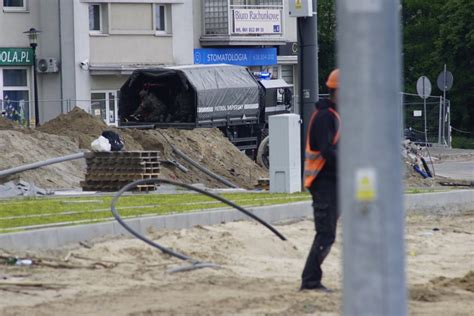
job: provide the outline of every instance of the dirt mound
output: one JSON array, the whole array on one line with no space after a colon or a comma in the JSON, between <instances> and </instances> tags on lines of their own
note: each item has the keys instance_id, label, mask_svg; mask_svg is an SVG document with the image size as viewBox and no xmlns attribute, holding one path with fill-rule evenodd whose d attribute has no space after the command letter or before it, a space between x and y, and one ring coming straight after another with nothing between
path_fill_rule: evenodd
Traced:
<instances>
[{"instance_id":1,"label":"dirt mound","mask_svg":"<svg viewBox=\"0 0 474 316\"><path fill-rule=\"evenodd\" d=\"M209 187L222 187L223 185L215 180L205 175L188 164L173 152L173 145L199 164L213 172L244 188L252 188L256 185L259 178L267 177L267 171L263 169L244 154L239 151L218 129L212 129L201 128L190 130L167 129L155 130L137 130L132 129L122 132L129 135L146 150L160 150L164 159L174 160L178 161L188 169L188 172L184 172L175 166L168 164L164 164L162 170L163 176L187 183L194 183L199 182L204 184Z\"/></svg>"},{"instance_id":2,"label":"dirt mound","mask_svg":"<svg viewBox=\"0 0 474 316\"><path fill-rule=\"evenodd\" d=\"M3 117L0 117L0 130L7 130L18 129L20 128L19 124L12 121Z\"/></svg>"},{"instance_id":3,"label":"dirt mound","mask_svg":"<svg viewBox=\"0 0 474 316\"><path fill-rule=\"evenodd\" d=\"M34 138L38 134L50 134L67 137L77 144L76 151L80 149L90 150L90 145L93 140L100 136L105 129L112 130L121 136L125 143L124 150L160 150L163 160L161 173L162 177L180 181L186 183L202 183L209 187L224 187L224 185L188 164L174 153L172 145L179 149L202 166L243 188L252 188L257 184L257 180L262 177L267 177L267 172L241 152L217 129L202 129L186 130L168 129L156 130L122 129L110 128L102 121L79 108L75 107L72 111L47 122L35 130L25 129L25 133ZM177 161L189 171L186 172L166 160ZM50 141L45 140L38 144L47 144L53 146L62 146L51 139ZM38 186L46 187L44 181L39 180L34 183ZM28 155L28 153L16 148L20 155ZM9 124L9 129L13 128L12 122L4 122ZM59 156L56 152L49 156Z\"/></svg>"},{"instance_id":4,"label":"dirt mound","mask_svg":"<svg viewBox=\"0 0 474 316\"><path fill-rule=\"evenodd\" d=\"M80 152L78 146L67 137L52 135L39 132L24 133L20 131L10 130L0 131L0 169L8 169L14 167ZM80 181L84 180L85 164L84 160L74 160L44 167L39 169L24 172L8 177L0 178L0 182L4 183L11 180L23 180L35 184L36 186L48 189L69 188L79 188Z\"/></svg>"},{"instance_id":5,"label":"dirt mound","mask_svg":"<svg viewBox=\"0 0 474 316\"><path fill-rule=\"evenodd\" d=\"M117 129L110 128L100 119L91 115L76 106L73 110L66 114L62 114L54 119L45 123L36 130L38 130L45 133L64 136L68 136L76 142L80 148L90 150L90 146L92 141L99 137L104 130L113 130L121 134ZM141 146L139 145L126 135L122 135L126 145L124 150L142 150Z\"/></svg>"},{"instance_id":6,"label":"dirt mound","mask_svg":"<svg viewBox=\"0 0 474 316\"><path fill-rule=\"evenodd\" d=\"M413 300L427 302L433 302L440 301L442 297L451 293L452 293L452 288L457 288L465 291L474 292L474 271L469 271L464 277L458 278L452 278L440 277L433 279L427 284L413 286L410 290L410 298Z\"/></svg>"},{"instance_id":7,"label":"dirt mound","mask_svg":"<svg viewBox=\"0 0 474 316\"><path fill-rule=\"evenodd\" d=\"M80 148L90 149L90 143L101 134L103 130L107 128L107 125L99 119L94 117L81 109L76 106L73 110L66 114L62 114L57 117L56 118L45 123L36 130L50 134L68 136L76 142Z\"/></svg>"}]
</instances>

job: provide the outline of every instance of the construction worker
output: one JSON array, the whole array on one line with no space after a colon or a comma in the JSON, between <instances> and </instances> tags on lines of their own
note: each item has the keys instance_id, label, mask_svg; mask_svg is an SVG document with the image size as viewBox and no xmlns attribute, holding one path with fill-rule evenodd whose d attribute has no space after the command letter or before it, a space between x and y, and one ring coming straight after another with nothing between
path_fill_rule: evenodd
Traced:
<instances>
[{"instance_id":1,"label":"construction worker","mask_svg":"<svg viewBox=\"0 0 474 316\"><path fill-rule=\"evenodd\" d=\"M151 122L164 122L166 116L167 106L152 92L148 90L144 89L139 92L139 96L141 99L139 106L134 112L131 116L140 121Z\"/></svg>"},{"instance_id":2,"label":"construction worker","mask_svg":"<svg viewBox=\"0 0 474 316\"><path fill-rule=\"evenodd\" d=\"M337 94L339 83L339 70L335 69L331 72L326 83L329 90L330 99L321 99L316 104L316 109L311 118L306 139L305 160L304 185L311 193L313 201L314 218L316 234L303 271L302 276L301 290L311 290L330 291L321 282L323 273L321 267L324 260L329 253L336 236L336 228L339 215L337 189L337 147L339 136L340 117L336 110Z\"/></svg>"}]
</instances>

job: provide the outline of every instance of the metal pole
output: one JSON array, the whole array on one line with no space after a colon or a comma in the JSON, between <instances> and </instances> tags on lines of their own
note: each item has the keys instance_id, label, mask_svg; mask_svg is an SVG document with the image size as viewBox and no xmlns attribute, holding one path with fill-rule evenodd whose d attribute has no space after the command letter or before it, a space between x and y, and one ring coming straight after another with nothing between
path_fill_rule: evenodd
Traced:
<instances>
[{"instance_id":1,"label":"metal pole","mask_svg":"<svg viewBox=\"0 0 474 316\"><path fill-rule=\"evenodd\" d=\"M447 78L446 80L447 72L447 68L446 64L444 64L443 81L443 134L442 136L443 140L443 144L447 145L446 144L446 118L445 120L446 112L446 84Z\"/></svg>"},{"instance_id":2,"label":"metal pole","mask_svg":"<svg viewBox=\"0 0 474 316\"><path fill-rule=\"evenodd\" d=\"M452 148L452 129L450 124L451 120L450 111L450 101L448 101L447 106L447 129L448 137L447 135L448 143L448 148Z\"/></svg>"},{"instance_id":3,"label":"metal pole","mask_svg":"<svg viewBox=\"0 0 474 316\"><path fill-rule=\"evenodd\" d=\"M400 121L392 119L397 116L397 106L401 84L401 57L400 6L399 1L337 0L338 60L341 71L341 88L339 92L339 107L342 119L339 158L339 186L343 228L343 315L370 315L401 316L408 314L406 302L407 298L404 267L404 213L402 183L402 165L400 151Z\"/></svg>"},{"instance_id":4,"label":"metal pole","mask_svg":"<svg viewBox=\"0 0 474 316\"><path fill-rule=\"evenodd\" d=\"M32 49L33 55L33 71L34 91L34 102L35 122L35 126L39 126L40 125L39 120L39 109L38 94L37 79L36 58L36 50L37 44L35 43L31 43L30 45Z\"/></svg>"},{"instance_id":5,"label":"metal pole","mask_svg":"<svg viewBox=\"0 0 474 316\"><path fill-rule=\"evenodd\" d=\"M316 11L317 5L317 1L313 0L313 6L314 14L310 17L301 17L297 18L298 39L300 50L299 49L300 75L300 114L302 118L301 145L302 174L303 174L304 164L304 153L306 142L306 133L310 119L315 108L315 104L318 100L318 94L319 90L318 85L318 47L317 24L317 16Z\"/></svg>"},{"instance_id":6,"label":"metal pole","mask_svg":"<svg viewBox=\"0 0 474 316\"><path fill-rule=\"evenodd\" d=\"M441 145L442 143L442 113L443 101L440 97L439 106L439 121L438 138L438 144Z\"/></svg>"},{"instance_id":7,"label":"metal pole","mask_svg":"<svg viewBox=\"0 0 474 316\"><path fill-rule=\"evenodd\" d=\"M426 102L426 98L423 98L424 114L423 113L424 119L424 131L425 141L425 145L426 147L428 143L427 128L427 111ZM423 84L424 86L424 82L423 80Z\"/></svg>"}]
</instances>

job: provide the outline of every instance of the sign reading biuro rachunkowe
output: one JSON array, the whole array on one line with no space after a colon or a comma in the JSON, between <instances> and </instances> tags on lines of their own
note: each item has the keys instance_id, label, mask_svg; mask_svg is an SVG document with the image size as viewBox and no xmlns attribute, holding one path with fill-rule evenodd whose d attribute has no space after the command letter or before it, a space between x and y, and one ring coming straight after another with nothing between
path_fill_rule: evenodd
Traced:
<instances>
[{"instance_id":1,"label":"sign reading biuro rachunkowe","mask_svg":"<svg viewBox=\"0 0 474 316\"><path fill-rule=\"evenodd\" d=\"M230 64L244 66L262 66L277 65L277 52L276 48L205 48L203 49L194 49L194 64Z\"/></svg>"},{"instance_id":2,"label":"sign reading biuro rachunkowe","mask_svg":"<svg viewBox=\"0 0 474 316\"><path fill-rule=\"evenodd\" d=\"M33 53L31 48L0 48L0 66L8 66L29 65L33 65Z\"/></svg>"}]
</instances>

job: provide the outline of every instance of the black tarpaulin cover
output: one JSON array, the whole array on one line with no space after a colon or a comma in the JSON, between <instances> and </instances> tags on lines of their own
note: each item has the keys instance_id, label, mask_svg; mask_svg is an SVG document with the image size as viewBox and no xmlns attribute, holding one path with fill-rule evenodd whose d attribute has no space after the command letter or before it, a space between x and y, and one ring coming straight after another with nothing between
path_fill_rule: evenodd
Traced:
<instances>
[{"instance_id":1,"label":"black tarpaulin cover","mask_svg":"<svg viewBox=\"0 0 474 316\"><path fill-rule=\"evenodd\" d=\"M192 65L166 68L159 68L135 70L122 87L120 91L119 114L121 120L125 119L135 111L140 103L139 92L148 85L165 85L170 93L170 100L163 100L171 106L173 95L188 87L194 91L194 104L197 121L230 117L258 117L260 88L256 80L245 67L229 65Z\"/></svg>"}]
</instances>

